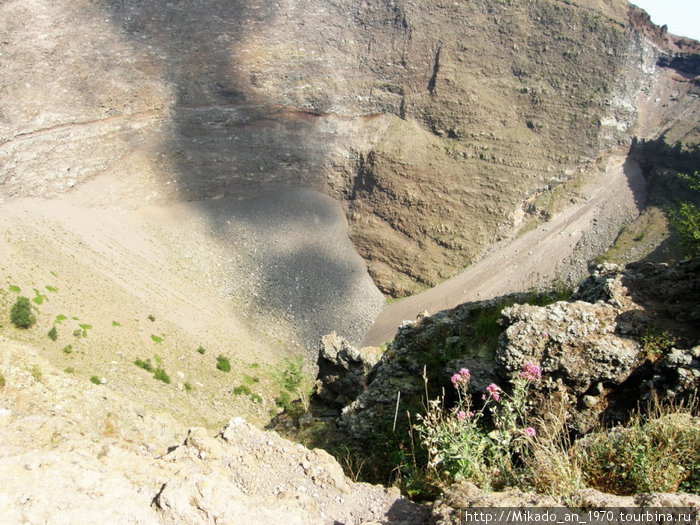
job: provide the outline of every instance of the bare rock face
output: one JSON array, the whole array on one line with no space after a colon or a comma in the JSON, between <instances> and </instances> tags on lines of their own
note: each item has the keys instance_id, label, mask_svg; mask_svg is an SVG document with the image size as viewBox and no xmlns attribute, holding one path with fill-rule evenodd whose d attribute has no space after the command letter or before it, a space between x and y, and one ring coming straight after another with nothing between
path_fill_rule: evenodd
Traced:
<instances>
[{"instance_id":1,"label":"bare rock face","mask_svg":"<svg viewBox=\"0 0 700 525\"><path fill-rule=\"evenodd\" d=\"M366 386L367 376L380 359L383 352L377 347L367 347L358 349L350 345L347 340L333 332L322 337L320 343L318 362L318 379L316 385L316 394L325 402L341 408L354 401Z\"/></svg>"},{"instance_id":2,"label":"bare rock face","mask_svg":"<svg viewBox=\"0 0 700 525\"><path fill-rule=\"evenodd\" d=\"M554 396L568 399L573 426L583 433L588 431L603 418L617 419L620 408L631 408L637 400L648 396L652 391L663 397L686 394L698 388L700 381L696 349L692 347L698 336L695 319L699 296L700 264L697 260L674 268L641 263L626 266L602 265L580 288L576 296L595 302L576 301L568 303L560 302L544 307L517 305L503 310L505 328L496 358L504 369L514 374L526 360L539 363L547 380L538 387L535 404L544 410L546 398ZM674 349L661 359L652 354L663 350L649 347L654 337L666 339L668 345L676 344L684 347Z\"/></svg>"},{"instance_id":3,"label":"bare rock face","mask_svg":"<svg viewBox=\"0 0 700 525\"><path fill-rule=\"evenodd\" d=\"M473 260L495 239L515 234L532 201L573 176L585 161L612 146L627 148L634 133L652 141L672 127L674 138L695 142L697 99L684 72L698 48L667 35L661 38L647 19L628 16L626 1L565 3L541 0L526 4L497 1L482 3L423 0L387 1L316 0L232 3L204 0L189 2L113 0L103 2L31 0L0 5L3 90L0 96L0 198L59 196L96 177L108 177L111 197L139 202L166 202L259 192L262 185L277 184L314 188L346 202L352 238L380 289L401 296L445 279Z\"/></svg>"}]
</instances>

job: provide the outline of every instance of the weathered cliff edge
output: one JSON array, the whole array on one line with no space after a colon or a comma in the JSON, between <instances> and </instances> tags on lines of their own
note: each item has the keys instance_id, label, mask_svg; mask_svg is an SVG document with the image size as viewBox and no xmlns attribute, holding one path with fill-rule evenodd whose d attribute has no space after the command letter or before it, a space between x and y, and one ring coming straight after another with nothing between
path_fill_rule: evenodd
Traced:
<instances>
[{"instance_id":1,"label":"weathered cliff edge","mask_svg":"<svg viewBox=\"0 0 700 525\"><path fill-rule=\"evenodd\" d=\"M3 351L15 353L36 362L33 375L20 362L9 364L5 353L0 396L0 523L67 524L99 520L104 523L157 524L297 524L424 523L428 516L425 509L402 498L398 490L354 482L345 476L339 463L323 450L311 450L281 438L276 433L261 431L235 416L220 430L184 427L167 412L154 412L110 385L96 385L53 370L34 348L2 338Z\"/></svg>"},{"instance_id":2,"label":"weathered cliff edge","mask_svg":"<svg viewBox=\"0 0 700 525\"><path fill-rule=\"evenodd\" d=\"M537 306L526 302L547 303L547 296L520 294L484 302L470 303L410 322L405 322L381 359L362 380L367 385L344 410L338 422L343 433L361 442L372 438L377 429L386 429L395 412L397 393L401 392L400 424L407 429L406 410L420 409L425 392L424 375L431 380L430 389L436 393L449 386L449 377L464 366L473 372L470 387L474 393L481 393L489 383L507 384L527 361L539 363L545 380L531 391L534 413L544 415L547 399L564 399L573 429L584 434L596 424L623 420L627 412L655 392L661 399L681 398L697 391L700 384L700 259L675 266L636 262L625 266L608 264L600 265L568 300ZM676 342L661 356L651 356L644 338L665 333ZM489 320L493 318L490 339L479 339Z\"/></svg>"},{"instance_id":3,"label":"weathered cliff edge","mask_svg":"<svg viewBox=\"0 0 700 525\"><path fill-rule=\"evenodd\" d=\"M528 218L546 214L536 200L586 169L586 163L610 147L628 148L632 137L695 149L698 142L697 43L668 35L624 1L558 0L463 2L424 0L313 0L245 3L108 0L2 2L0 12L3 89L0 93L0 198L58 196L97 176L107 184L94 205L132 205L255 194L271 183L315 188L345 202L353 241L381 290L400 296L444 280L475 259L495 240L515 235Z\"/></svg>"}]
</instances>

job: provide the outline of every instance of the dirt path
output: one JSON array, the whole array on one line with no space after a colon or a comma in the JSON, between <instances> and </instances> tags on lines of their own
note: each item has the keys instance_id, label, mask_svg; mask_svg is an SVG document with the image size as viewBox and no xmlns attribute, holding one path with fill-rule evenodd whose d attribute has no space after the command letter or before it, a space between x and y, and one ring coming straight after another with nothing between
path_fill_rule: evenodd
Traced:
<instances>
[{"instance_id":1,"label":"dirt path","mask_svg":"<svg viewBox=\"0 0 700 525\"><path fill-rule=\"evenodd\" d=\"M456 276L424 292L385 306L365 337L364 345L377 345L391 339L402 321L411 320L424 311L432 314L468 301L481 300L513 292L524 291L562 277L566 272L565 264L585 268L586 261L592 256L587 253L596 236L613 238L623 221L635 215L645 197L643 176L637 163L622 156L612 156L605 167L592 175L581 190L582 198L537 228L512 241L495 246L485 257Z\"/></svg>"}]
</instances>

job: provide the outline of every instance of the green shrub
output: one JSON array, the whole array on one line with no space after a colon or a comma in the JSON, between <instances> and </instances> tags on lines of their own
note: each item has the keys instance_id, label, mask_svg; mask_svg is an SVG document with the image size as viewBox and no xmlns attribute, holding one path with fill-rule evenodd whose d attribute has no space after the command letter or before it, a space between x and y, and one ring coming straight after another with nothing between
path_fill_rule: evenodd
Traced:
<instances>
[{"instance_id":1,"label":"green shrub","mask_svg":"<svg viewBox=\"0 0 700 525\"><path fill-rule=\"evenodd\" d=\"M30 373L32 376L36 381L40 381L42 377L42 372L40 367L38 364L34 364L30 369Z\"/></svg>"},{"instance_id":2,"label":"green shrub","mask_svg":"<svg viewBox=\"0 0 700 525\"><path fill-rule=\"evenodd\" d=\"M670 413L644 421L638 416L627 427L599 433L589 436L578 443L574 450L582 467L586 484L599 490L620 495L629 495L652 492L700 491L700 419L687 413Z\"/></svg>"},{"instance_id":3,"label":"green shrub","mask_svg":"<svg viewBox=\"0 0 700 525\"><path fill-rule=\"evenodd\" d=\"M690 258L700 256L700 208L691 202L679 202L674 206L667 209L666 212L671 227L685 256ZM692 175L688 175L680 174L679 177L685 182L689 189L695 192L700 192L700 172L696 172Z\"/></svg>"},{"instance_id":4,"label":"green shrub","mask_svg":"<svg viewBox=\"0 0 700 525\"><path fill-rule=\"evenodd\" d=\"M161 337L152 334L151 336L150 336L154 343L158 344L162 343L164 339Z\"/></svg>"},{"instance_id":5,"label":"green shrub","mask_svg":"<svg viewBox=\"0 0 700 525\"><path fill-rule=\"evenodd\" d=\"M68 317L63 314L58 314L55 319L55 323L58 324L67 319L67 318Z\"/></svg>"},{"instance_id":6,"label":"green shrub","mask_svg":"<svg viewBox=\"0 0 700 525\"><path fill-rule=\"evenodd\" d=\"M156 319L154 315L153 314L149 314L151 315L148 315L148 319L152 322L155 322Z\"/></svg>"},{"instance_id":7,"label":"green shrub","mask_svg":"<svg viewBox=\"0 0 700 525\"><path fill-rule=\"evenodd\" d=\"M167 384L170 384L171 380L167 373L166 372L162 367L159 367L155 369L154 374L154 378L163 382Z\"/></svg>"},{"instance_id":8,"label":"green shrub","mask_svg":"<svg viewBox=\"0 0 700 525\"><path fill-rule=\"evenodd\" d=\"M290 407L292 399L290 393L287 391L282 391L275 399L275 403L280 407L286 410Z\"/></svg>"},{"instance_id":9,"label":"green shrub","mask_svg":"<svg viewBox=\"0 0 700 525\"><path fill-rule=\"evenodd\" d=\"M12 323L18 328L26 329L31 327L36 321L36 319L32 312L30 302L28 298L23 296L19 296L13 306L12 306L10 314Z\"/></svg>"},{"instance_id":10,"label":"green shrub","mask_svg":"<svg viewBox=\"0 0 700 525\"><path fill-rule=\"evenodd\" d=\"M252 393L251 389L246 385L239 385L233 389L233 393L236 395L251 395Z\"/></svg>"},{"instance_id":11,"label":"green shrub","mask_svg":"<svg viewBox=\"0 0 700 525\"><path fill-rule=\"evenodd\" d=\"M139 359L137 359L133 362L136 366L145 370L148 372L154 372L155 369L151 363L150 359L143 360Z\"/></svg>"},{"instance_id":12,"label":"green shrub","mask_svg":"<svg viewBox=\"0 0 700 525\"><path fill-rule=\"evenodd\" d=\"M75 368L71 366L68 367L64 369L64 372L67 373L71 374L75 372Z\"/></svg>"},{"instance_id":13,"label":"green shrub","mask_svg":"<svg viewBox=\"0 0 700 525\"><path fill-rule=\"evenodd\" d=\"M648 330L642 337L642 344L643 350L648 357L653 358L658 357L669 352L676 343L676 338L667 331L660 332L652 330Z\"/></svg>"},{"instance_id":14,"label":"green shrub","mask_svg":"<svg viewBox=\"0 0 700 525\"><path fill-rule=\"evenodd\" d=\"M97 376L94 375L90 377L90 382L94 384L98 385L102 384L100 378Z\"/></svg>"},{"instance_id":15,"label":"green shrub","mask_svg":"<svg viewBox=\"0 0 700 525\"><path fill-rule=\"evenodd\" d=\"M245 384L252 385L259 382L259 378L245 374L243 376L243 381Z\"/></svg>"},{"instance_id":16,"label":"green shrub","mask_svg":"<svg viewBox=\"0 0 700 525\"><path fill-rule=\"evenodd\" d=\"M117 321L112 321L112 326L116 327L120 327L121 325L121 323Z\"/></svg>"},{"instance_id":17,"label":"green shrub","mask_svg":"<svg viewBox=\"0 0 700 525\"><path fill-rule=\"evenodd\" d=\"M284 360L285 364L285 367L281 374L280 381L280 386L285 390L291 393L296 393L301 386L304 378L303 373L302 360L300 356L294 359L287 358Z\"/></svg>"},{"instance_id":18,"label":"green shrub","mask_svg":"<svg viewBox=\"0 0 700 525\"><path fill-rule=\"evenodd\" d=\"M257 394L253 393L255 394L251 394L250 397L251 402L256 403L262 403L263 399L261 395Z\"/></svg>"},{"instance_id":19,"label":"green shrub","mask_svg":"<svg viewBox=\"0 0 700 525\"><path fill-rule=\"evenodd\" d=\"M228 358L222 355L217 356L217 361L216 368L224 372L230 372L231 368L231 366L230 362Z\"/></svg>"},{"instance_id":20,"label":"green shrub","mask_svg":"<svg viewBox=\"0 0 700 525\"><path fill-rule=\"evenodd\" d=\"M63 353L67 354L71 354L72 352L72 345L69 344L62 349Z\"/></svg>"},{"instance_id":21,"label":"green shrub","mask_svg":"<svg viewBox=\"0 0 700 525\"><path fill-rule=\"evenodd\" d=\"M73 331L73 336L77 338L82 337L83 335L83 330L79 328L78 328Z\"/></svg>"},{"instance_id":22,"label":"green shrub","mask_svg":"<svg viewBox=\"0 0 700 525\"><path fill-rule=\"evenodd\" d=\"M192 385L188 382L185 382L183 386L184 390L187 392L189 392L193 390L193 389Z\"/></svg>"},{"instance_id":23,"label":"green shrub","mask_svg":"<svg viewBox=\"0 0 700 525\"><path fill-rule=\"evenodd\" d=\"M0 372L0 389L4 388L6 385L6 379L4 375Z\"/></svg>"},{"instance_id":24,"label":"green shrub","mask_svg":"<svg viewBox=\"0 0 700 525\"><path fill-rule=\"evenodd\" d=\"M202 355L204 355L206 353L206 349L202 346L199 346L197 350L198 353Z\"/></svg>"},{"instance_id":25,"label":"green shrub","mask_svg":"<svg viewBox=\"0 0 700 525\"><path fill-rule=\"evenodd\" d=\"M46 295L42 294L39 290L35 288L34 290L35 294L35 297L31 300L38 305L42 305L44 301L47 301L48 299Z\"/></svg>"},{"instance_id":26,"label":"green shrub","mask_svg":"<svg viewBox=\"0 0 700 525\"><path fill-rule=\"evenodd\" d=\"M47 335L52 341L56 341L58 337L57 330L56 326L53 326Z\"/></svg>"}]
</instances>

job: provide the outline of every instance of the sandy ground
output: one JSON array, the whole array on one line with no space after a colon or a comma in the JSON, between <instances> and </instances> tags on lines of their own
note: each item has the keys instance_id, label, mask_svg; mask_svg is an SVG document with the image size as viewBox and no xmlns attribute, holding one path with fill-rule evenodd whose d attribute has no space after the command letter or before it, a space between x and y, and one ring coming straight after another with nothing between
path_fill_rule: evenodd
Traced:
<instances>
[{"instance_id":1,"label":"sandy ground","mask_svg":"<svg viewBox=\"0 0 700 525\"><path fill-rule=\"evenodd\" d=\"M8 337L37 347L58 371L70 367L87 381L93 374L105 379L109 387L129 391L157 410L177 408L184 421L212 426L238 414L264 424L276 408L273 398L279 391L277 378L287 356L302 355L313 375L318 337L335 329L359 342L384 302L348 238L345 217L339 203L324 195L307 189L269 188L253 198L249 195L203 201L153 204L126 199L109 205L109 181L101 180L75 190L69 198L46 200L34 198L14 201L0 206L0 308L8 310L18 294L32 298L38 321L29 331L17 330L5 318L0 327ZM155 359L159 356L173 383L164 385L134 365L134 359ZM251 391L262 396L261 403L232 393L233 389L252 378ZM7 360L16 365L33 366L21 355L0 354L0 367ZM234 369L227 374L216 369L216 356L228 356ZM46 334L55 324L59 338L53 342ZM73 334L82 325L89 326L83 336ZM71 344L71 353L61 351ZM193 388L186 393L185 382ZM196 351L202 345L205 355Z\"/></svg>"},{"instance_id":2,"label":"sandy ground","mask_svg":"<svg viewBox=\"0 0 700 525\"><path fill-rule=\"evenodd\" d=\"M364 345L377 345L392 339L401 321L412 320L425 311L432 314L468 301L483 300L514 292L526 291L569 276L569 266L582 272L588 259L596 254L589 245L604 223L616 222L635 215L646 198L642 173L637 163L622 156L612 156L605 168L593 173L581 190L582 198L556 215L549 221L511 241L494 246L485 257L456 276L422 293L385 305L364 339ZM620 226L611 228L610 232L617 232Z\"/></svg>"}]
</instances>

